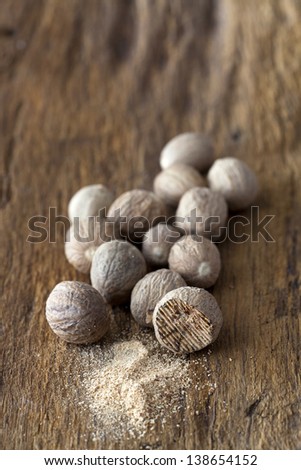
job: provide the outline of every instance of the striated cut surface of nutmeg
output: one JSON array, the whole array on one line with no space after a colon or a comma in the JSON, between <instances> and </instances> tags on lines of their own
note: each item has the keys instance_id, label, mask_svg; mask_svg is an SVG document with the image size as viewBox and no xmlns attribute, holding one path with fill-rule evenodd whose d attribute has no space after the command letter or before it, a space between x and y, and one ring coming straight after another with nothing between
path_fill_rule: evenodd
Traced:
<instances>
[{"instance_id":1,"label":"striated cut surface of nutmeg","mask_svg":"<svg viewBox=\"0 0 301 470\"><path fill-rule=\"evenodd\" d=\"M223 321L222 313L214 297L209 293L206 290L192 287L181 287L168 293L159 301L154 310L153 319L154 328L156 337L162 346L176 353L191 353L202 349L215 341L220 331Z\"/></svg>"}]
</instances>

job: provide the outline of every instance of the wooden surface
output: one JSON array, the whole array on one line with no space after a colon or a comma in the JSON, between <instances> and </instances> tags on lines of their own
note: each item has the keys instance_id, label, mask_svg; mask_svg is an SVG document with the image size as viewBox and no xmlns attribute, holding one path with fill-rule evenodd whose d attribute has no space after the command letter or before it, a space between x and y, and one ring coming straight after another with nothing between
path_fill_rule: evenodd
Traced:
<instances>
[{"instance_id":1,"label":"wooden surface","mask_svg":"<svg viewBox=\"0 0 301 470\"><path fill-rule=\"evenodd\" d=\"M4 428L1 447L18 449L75 448L141 448L145 446L164 448L278 449L301 448L300 391L300 344L301 148L301 2L293 0L171 0L2 0L0 11L0 209L1 271L0 286L3 339L3 398ZM67 346L56 339L47 326L44 314L45 299L55 284L64 279L89 279L76 273L64 258L61 229L56 243L29 244L27 222L35 214L47 215L51 205L64 215L69 198L82 184L105 182L119 193L134 187L151 188L153 177L159 169L158 155L165 142L177 133L188 130L201 130L213 136L217 156L234 155L251 164L258 174L261 184L260 215L276 214L269 228L276 242L233 244L228 241L221 248L223 271L213 291L222 308L225 319L223 330L209 359L209 368L218 387L211 396L195 396L203 410L197 417L187 411L185 428L178 432L172 427L162 432L159 422L156 433L134 440L91 440L90 416L80 415L75 400L77 383L72 370L77 357L77 347ZM204 370L198 370L199 382L203 380Z\"/></svg>"}]
</instances>

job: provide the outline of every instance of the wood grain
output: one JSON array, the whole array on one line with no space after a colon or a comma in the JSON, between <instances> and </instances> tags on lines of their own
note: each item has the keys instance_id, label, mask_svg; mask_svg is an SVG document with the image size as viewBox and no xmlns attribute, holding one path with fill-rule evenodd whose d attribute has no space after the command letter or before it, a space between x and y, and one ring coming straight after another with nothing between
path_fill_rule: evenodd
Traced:
<instances>
[{"instance_id":1,"label":"wood grain","mask_svg":"<svg viewBox=\"0 0 301 470\"><path fill-rule=\"evenodd\" d=\"M6 449L133 448L204 449L282 449L301 448L300 389L300 352L301 140L301 3L293 0L185 0L22 0L1 0L0 16L0 205L1 273L0 284L3 343L3 423L2 447ZM190 401L200 404L203 411L197 416L187 410L183 427L180 431L172 427L163 431L159 422L155 433L137 440L92 440L91 417L80 415L75 401L79 377L73 373L78 349L62 344L47 327L44 312L46 296L58 281L70 279L88 280L69 266L63 254L63 230L59 230L57 243L29 244L27 222L35 214L47 216L49 207L57 207L58 214L65 214L69 198L80 186L95 182L105 182L118 193L135 187L151 188L153 178L159 169L158 158L161 147L178 132L200 129L213 137L217 156L234 155L251 164L260 177L260 218L267 214L276 215L269 227L276 243L266 243L261 237L258 243L233 244L229 240L220 247L224 270L213 292L222 308L225 319L223 330L210 356L209 367L217 388L212 395L191 393ZM118 315L135 329L126 312ZM199 380L203 380L204 370L198 370Z\"/></svg>"}]
</instances>

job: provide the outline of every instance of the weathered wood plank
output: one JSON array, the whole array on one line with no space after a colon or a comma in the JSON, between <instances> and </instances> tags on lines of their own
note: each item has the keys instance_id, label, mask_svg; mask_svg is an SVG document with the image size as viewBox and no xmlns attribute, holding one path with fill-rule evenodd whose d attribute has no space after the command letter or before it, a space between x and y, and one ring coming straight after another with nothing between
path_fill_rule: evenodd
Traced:
<instances>
[{"instance_id":1,"label":"weathered wood plank","mask_svg":"<svg viewBox=\"0 0 301 470\"><path fill-rule=\"evenodd\" d=\"M301 153L300 134L301 112L301 4L295 1L248 0L172 0L86 0L2 0L0 12L0 164L1 270L0 287L4 337L3 360L4 448L139 448L147 445L164 448L300 448L300 250L301 242L300 193ZM36 214L47 215L49 206L57 206L59 213L66 213L68 198L82 185L98 181L107 183L119 193L133 187L151 188L153 177L159 168L158 155L165 142L177 133L190 129L205 131L213 136L218 156L233 154L251 164L258 173L262 189L259 201L261 215L276 214L269 227L276 242L235 244L228 241L222 246L223 272L213 291L225 314L225 325L209 359L211 378L217 385L213 394L191 392L189 399L204 410L198 416L187 410L181 431L171 426L163 432L160 423L152 434L137 440L92 440L91 417L78 411L78 386L81 374L77 348L60 343L48 330L44 316L45 301L54 284L64 279L83 279L67 263L63 255L62 229L56 244L31 245L26 243L28 219ZM200 381L205 380L204 371L191 364ZM129 325L128 313L120 313L120 318Z\"/></svg>"}]
</instances>

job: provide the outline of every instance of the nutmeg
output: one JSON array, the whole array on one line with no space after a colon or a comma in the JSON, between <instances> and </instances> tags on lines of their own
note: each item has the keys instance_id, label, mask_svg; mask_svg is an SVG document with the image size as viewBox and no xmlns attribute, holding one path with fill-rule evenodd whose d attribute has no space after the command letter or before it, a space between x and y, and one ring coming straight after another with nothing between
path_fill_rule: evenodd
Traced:
<instances>
[{"instance_id":1,"label":"nutmeg","mask_svg":"<svg viewBox=\"0 0 301 470\"><path fill-rule=\"evenodd\" d=\"M208 170L214 159L214 151L211 139L205 135L193 132L188 132L179 135L170 140L163 149L160 156L160 164L162 169L165 169L176 163L183 163L191 166L202 172Z\"/></svg>"},{"instance_id":2,"label":"nutmeg","mask_svg":"<svg viewBox=\"0 0 301 470\"><path fill-rule=\"evenodd\" d=\"M74 222L74 218L84 219L90 217L95 217L102 214L98 213L104 209L108 209L111 204L112 204L114 197L113 193L105 186L101 184L96 184L83 187L74 194L69 203L68 208L68 215L72 224Z\"/></svg>"},{"instance_id":3,"label":"nutmeg","mask_svg":"<svg viewBox=\"0 0 301 470\"><path fill-rule=\"evenodd\" d=\"M178 204L180 199L186 191L194 187L201 186L206 186L206 181L196 169L190 166L180 163L176 163L162 171L157 175L154 181L154 193L168 205L175 206Z\"/></svg>"},{"instance_id":4,"label":"nutmeg","mask_svg":"<svg viewBox=\"0 0 301 470\"><path fill-rule=\"evenodd\" d=\"M109 328L110 320L110 308L105 302L99 292L91 286L85 283L76 281L64 281L55 286L47 299L46 308L46 317L49 325L55 334L65 341L77 344L88 344L96 342L105 335Z\"/></svg>"},{"instance_id":5,"label":"nutmeg","mask_svg":"<svg viewBox=\"0 0 301 470\"><path fill-rule=\"evenodd\" d=\"M152 192L139 189L135 189L124 193L115 200L109 209L108 214L108 218L114 222L116 227L118 227L121 235L126 237L132 241L142 238L143 234L151 227L163 219L166 213L166 209L162 201Z\"/></svg>"},{"instance_id":6,"label":"nutmeg","mask_svg":"<svg viewBox=\"0 0 301 470\"><path fill-rule=\"evenodd\" d=\"M214 297L205 290L193 287L181 287L177 289L169 292L158 302L155 308L153 316L153 323L156 337L161 345L176 353L189 353L200 350L204 348L215 341L220 331L223 321L222 313Z\"/></svg>"},{"instance_id":7,"label":"nutmeg","mask_svg":"<svg viewBox=\"0 0 301 470\"><path fill-rule=\"evenodd\" d=\"M97 289L108 303L115 305L121 304L127 302L130 298L131 292L136 283L146 274L146 263L144 258L140 251L133 245L126 241L114 240L100 245L94 255L92 260L91 273L91 278L92 286Z\"/></svg>"},{"instance_id":8,"label":"nutmeg","mask_svg":"<svg viewBox=\"0 0 301 470\"><path fill-rule=\"evenodd\" d=\"M246 163L233 157L224 157L226 158L217 159L208 172L208 180L210 188L215 191L219 191L225 198L228 203L230 210L236 211L244 209L253 203L258 193L259 188L257 179L255 174Z\"/></svg>"},{"instance_id":9,"label":"nutmeg","mask_svg":"<svg viewBox=\"0 0 301 470\"><path fill-rule=\"evenodd\" d=\"M154 267L164 267L168 265L168 258L170 250L173 244L178 241L181 236L179 230L171 225L163 223L160 223L155 226L149 229L145 234L143 239L142 250L143 255L149 266Z\"/></svg>"},{"instance_id":10,"label":"nutmeg","mask_svg":"<svg viewBox=\"0 0 301 470\"><path fill-rule=\"evenodd\" d=\"M153 327L152 322L152 317L153 311L157 303L166 293L179 287L186 286L184 279L177 273L167 269L161 269L147 274L137 283L132 292L131 299L131 312L135 320L142 326L149 327Z\"/></svg>"},{"instance_id":11,"label":"nutmeg","mask_svg":"<svg viewBox=\"0 0 301 470\"><path fill-rule=\"evenodd\" d=\"M72 224L66 236L65 249L65 254L67 259L79 272L88 273L91 267L92 259L98 246L107 241L111 240L110 236L106 234L106 227L105 218L98 221L96 219L79 219L73 226Z\"/></svg>"},{"instance_id":12,"label":"nutmeg","mask_svg":"<svg viewBox=\"0 0 301 470\"><path fill-rule=\"evenodd\" d=\"M205 288L208 288L215 284L220 272L221 264L220 254L216 245L206 238L195 235L187 235L182 238L172 246L169 256L169 268L177 272L181 275L188 285Z\"/></svg>"},{"instance_id":13,"label":"nutmeg","mask_svg":"<svg viewBox=\"0 0 301 470\"><path fill-rule=\"evenodd\" d=\"M179 203L176 214L178 220L177 224L185 230L186 234L192 233L196 233L199 235L203 235L209 238L220 235L223 227L225 227L228 215L228 207L223 195L220 193L207 188L192 188L183 195Z\"/></svg>"}]
</instances>

